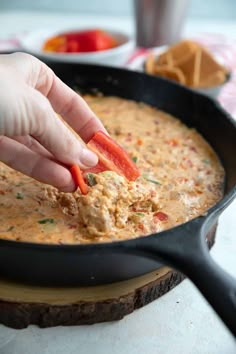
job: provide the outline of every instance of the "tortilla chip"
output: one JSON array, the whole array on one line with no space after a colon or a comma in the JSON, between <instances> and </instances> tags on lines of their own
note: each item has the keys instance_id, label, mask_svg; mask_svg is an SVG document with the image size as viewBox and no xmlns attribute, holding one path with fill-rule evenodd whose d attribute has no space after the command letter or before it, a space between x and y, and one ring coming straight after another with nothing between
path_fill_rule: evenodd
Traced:
<instances>
[{"instance_id":1,"label":"tortilla chip","mask_svg":"<svg viewBox=\"0 0 236 354\"><path fill-rule=\"evenodd\" d=\"M157 58L156 62L158 66L167 65L173 67L174 65L174 60L171 52L169 51L166 52L162 54Z\"/></svg>"},{"instance_id":2,"label":"tortilla chip","mask_svg":"<svg viewBox=\"0 0 236 354\"><path fill-rule=\"evenodd\" d=\"M163 76L191 87L210 87L219 85L225 82L227 73L228 73L227 69L217 62L209 51L198 44L189 40L185 40L179 42L157 57L153 54L149 55L145 63L145 71L150 74Z\"/></svg>"},{"instance_id":3,"label":"tortilla chip","mask_svg":"<svg viewBox=\"0 0 236 354\"><path fill-rule=\"evenodd\" d=\"M191 86L197 86L197 84L199 81L201 56L201 50L198 50L197 52L193 54L194 53L191 54L182 61L178 66L178 67L183 73L185 77L186 81L186 85Z\"/></svg>"},{"instance_id":4,"label":"tortilla chip","mask_svg":"<svg viewBox=\"0 0 236 354\"><path fill-rule=\"evenodd\" d=\"M227 74L227 70L220 64L216 61L208 50L204 48L202 48L201 68L200 73L199 79L199 83L203 81L208 80L207 78L213 76L214 76L214 74L220 71L225 73L225 75Z\"/></svg>"},{"instance_id":5,"label":"tortilla chip","mask_svg":"<svg viewBox=\"0 0 236 354\"><path fill-rule=\"evenodd\" d=\"M159 56L157 60L157 64L160 65L170 65L169 61L168 61L171 55L171 57L173 66L178 66L179 63L186 60L187 57L194 54L198 47L196 43L188 40L183 40L185 41L181 41L176 44L172 46L164 53Z\"/></svg>"},{"instance_id":6,"label":"tortilla chip","mask_svg":"<svg viewBox=\"0 0 236 354\"><path fill-rule=\"evenodd\" d=\"M199 83L198 87L205 88L207 88L221 85L225 82L226 78L226 76L225 71L221 70L220 70L216 72L209 76L204 80L200 82Z\"/></svg>"},{"instance_id":7,"label":"tortilla chip","mask_svg":"<svg viewBox=\"0 0 236 354\"><path fill-rule=\"evenodd\" d=\"M154 74L156 61L155 56L152 52L151 54L149 54L145 62L145 69L146 73L150 74Z\"/></svg>"},{"instance_id":8,"label":"tortilla chip","mask_svg":"<svg viewBox=\"0 0 236 354\"><path fill-rule=\"evenodd\" d=\"M178 82L182 84L186 84L186 80L184 75L182 71L178 68L171 67L167 65L163 65L159 66L156 66L155 69L155 74L161 76Z\"/></svg>"}]
</instances>

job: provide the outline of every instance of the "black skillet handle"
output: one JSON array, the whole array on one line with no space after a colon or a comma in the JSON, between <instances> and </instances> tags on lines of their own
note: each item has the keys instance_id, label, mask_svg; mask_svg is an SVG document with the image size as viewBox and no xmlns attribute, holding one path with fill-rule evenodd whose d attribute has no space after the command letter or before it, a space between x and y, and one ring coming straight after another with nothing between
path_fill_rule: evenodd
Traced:
<instances>
[{"instance_id":1,"label":"black skillet handle","mask_svg":"<svg viewBox=\"0 0 236 354\"><path fill-rule=\"evenodd\" d=\"M236 280L220 267L212 258L209 253L208 247L205 239L206 233L202 226L202 222L197 219L191 222L171 230L168 234L162 236L158 235L145 238L137 239L136 247L135 251L145 255L149 258L161 260L165 264L179 270L190 278L233 334L236 336Z\"/></svg>"}]
</instances>

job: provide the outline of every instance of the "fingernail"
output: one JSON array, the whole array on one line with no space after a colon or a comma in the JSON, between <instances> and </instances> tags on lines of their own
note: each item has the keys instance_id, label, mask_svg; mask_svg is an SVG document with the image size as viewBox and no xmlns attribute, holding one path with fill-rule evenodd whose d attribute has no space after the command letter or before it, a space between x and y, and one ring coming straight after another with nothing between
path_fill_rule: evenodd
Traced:
<instances>
[{"instance_id":1,"label":"fingernail","mask_svg":"<svg viewBox=\"0 0 236 354\"><path fill-rule=\"evenodd\" d=\"M98 161L98 158L96 154L90 150L86 149L83 149L82 152L80 159L81 163L82 163L86 166L91 167L96 165Z\"/></svg>"}]
</instances>

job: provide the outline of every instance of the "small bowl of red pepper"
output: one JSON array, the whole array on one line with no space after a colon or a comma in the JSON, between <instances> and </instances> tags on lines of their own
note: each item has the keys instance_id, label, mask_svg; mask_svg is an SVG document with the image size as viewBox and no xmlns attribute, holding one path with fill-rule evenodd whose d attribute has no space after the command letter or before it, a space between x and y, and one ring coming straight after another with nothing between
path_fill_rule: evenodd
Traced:
<instances>
[{"instance_id":1,"label":"small bowl of red pepper","mask_svg":"<svg viewBox=\"0 0 236 354\"><path fill-rule=\"evenodd\" d=\"M66 30L62 31L44 30L40 30L32 32L22 38L21 44L24 50L32 54L41 58L63 61L107 64L117 66L125 63L134 49L134 40L124 33L116 31L93 28L95 29Z\"/></svg>"}]
</instances>

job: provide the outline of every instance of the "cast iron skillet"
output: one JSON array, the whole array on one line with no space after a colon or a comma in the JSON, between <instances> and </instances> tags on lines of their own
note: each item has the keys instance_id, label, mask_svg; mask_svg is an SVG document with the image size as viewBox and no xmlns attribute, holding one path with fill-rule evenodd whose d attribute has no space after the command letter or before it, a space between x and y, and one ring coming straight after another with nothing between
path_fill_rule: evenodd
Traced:
<instances>
[{"instance_id":1,"label":"cast iron skillet","mask_svg":"<svg viewBox=\"0 0 236 354\"><path fill-rule=\"evenodd\" d=\"M232 332L236 336L236 281L216 264L210 256L205 239L208 232L213 228L222 212L232 201L236 195L236 123L219 106L216 102L204 96L163 79L154 78L145 74L107 67L77 64L55 63L48 63L61 79L72 87L78 87L86 91L97 89L107 95L114 95L147 103L157 107L177 117L190 126L196 127L213 147L218 154L225 168L226 173L225 190L225 197L216 205L208 211L206 215L169 230L149 236L121 242L102 244L67 246L63 245L46 245L0 240L0 271L2 276L28 282L47 285L90 285L110 283L127 279L144 274L159 268L162 264L166 264L181 271L189 277L195 284Z\"/></svg>"}]
</instances>

